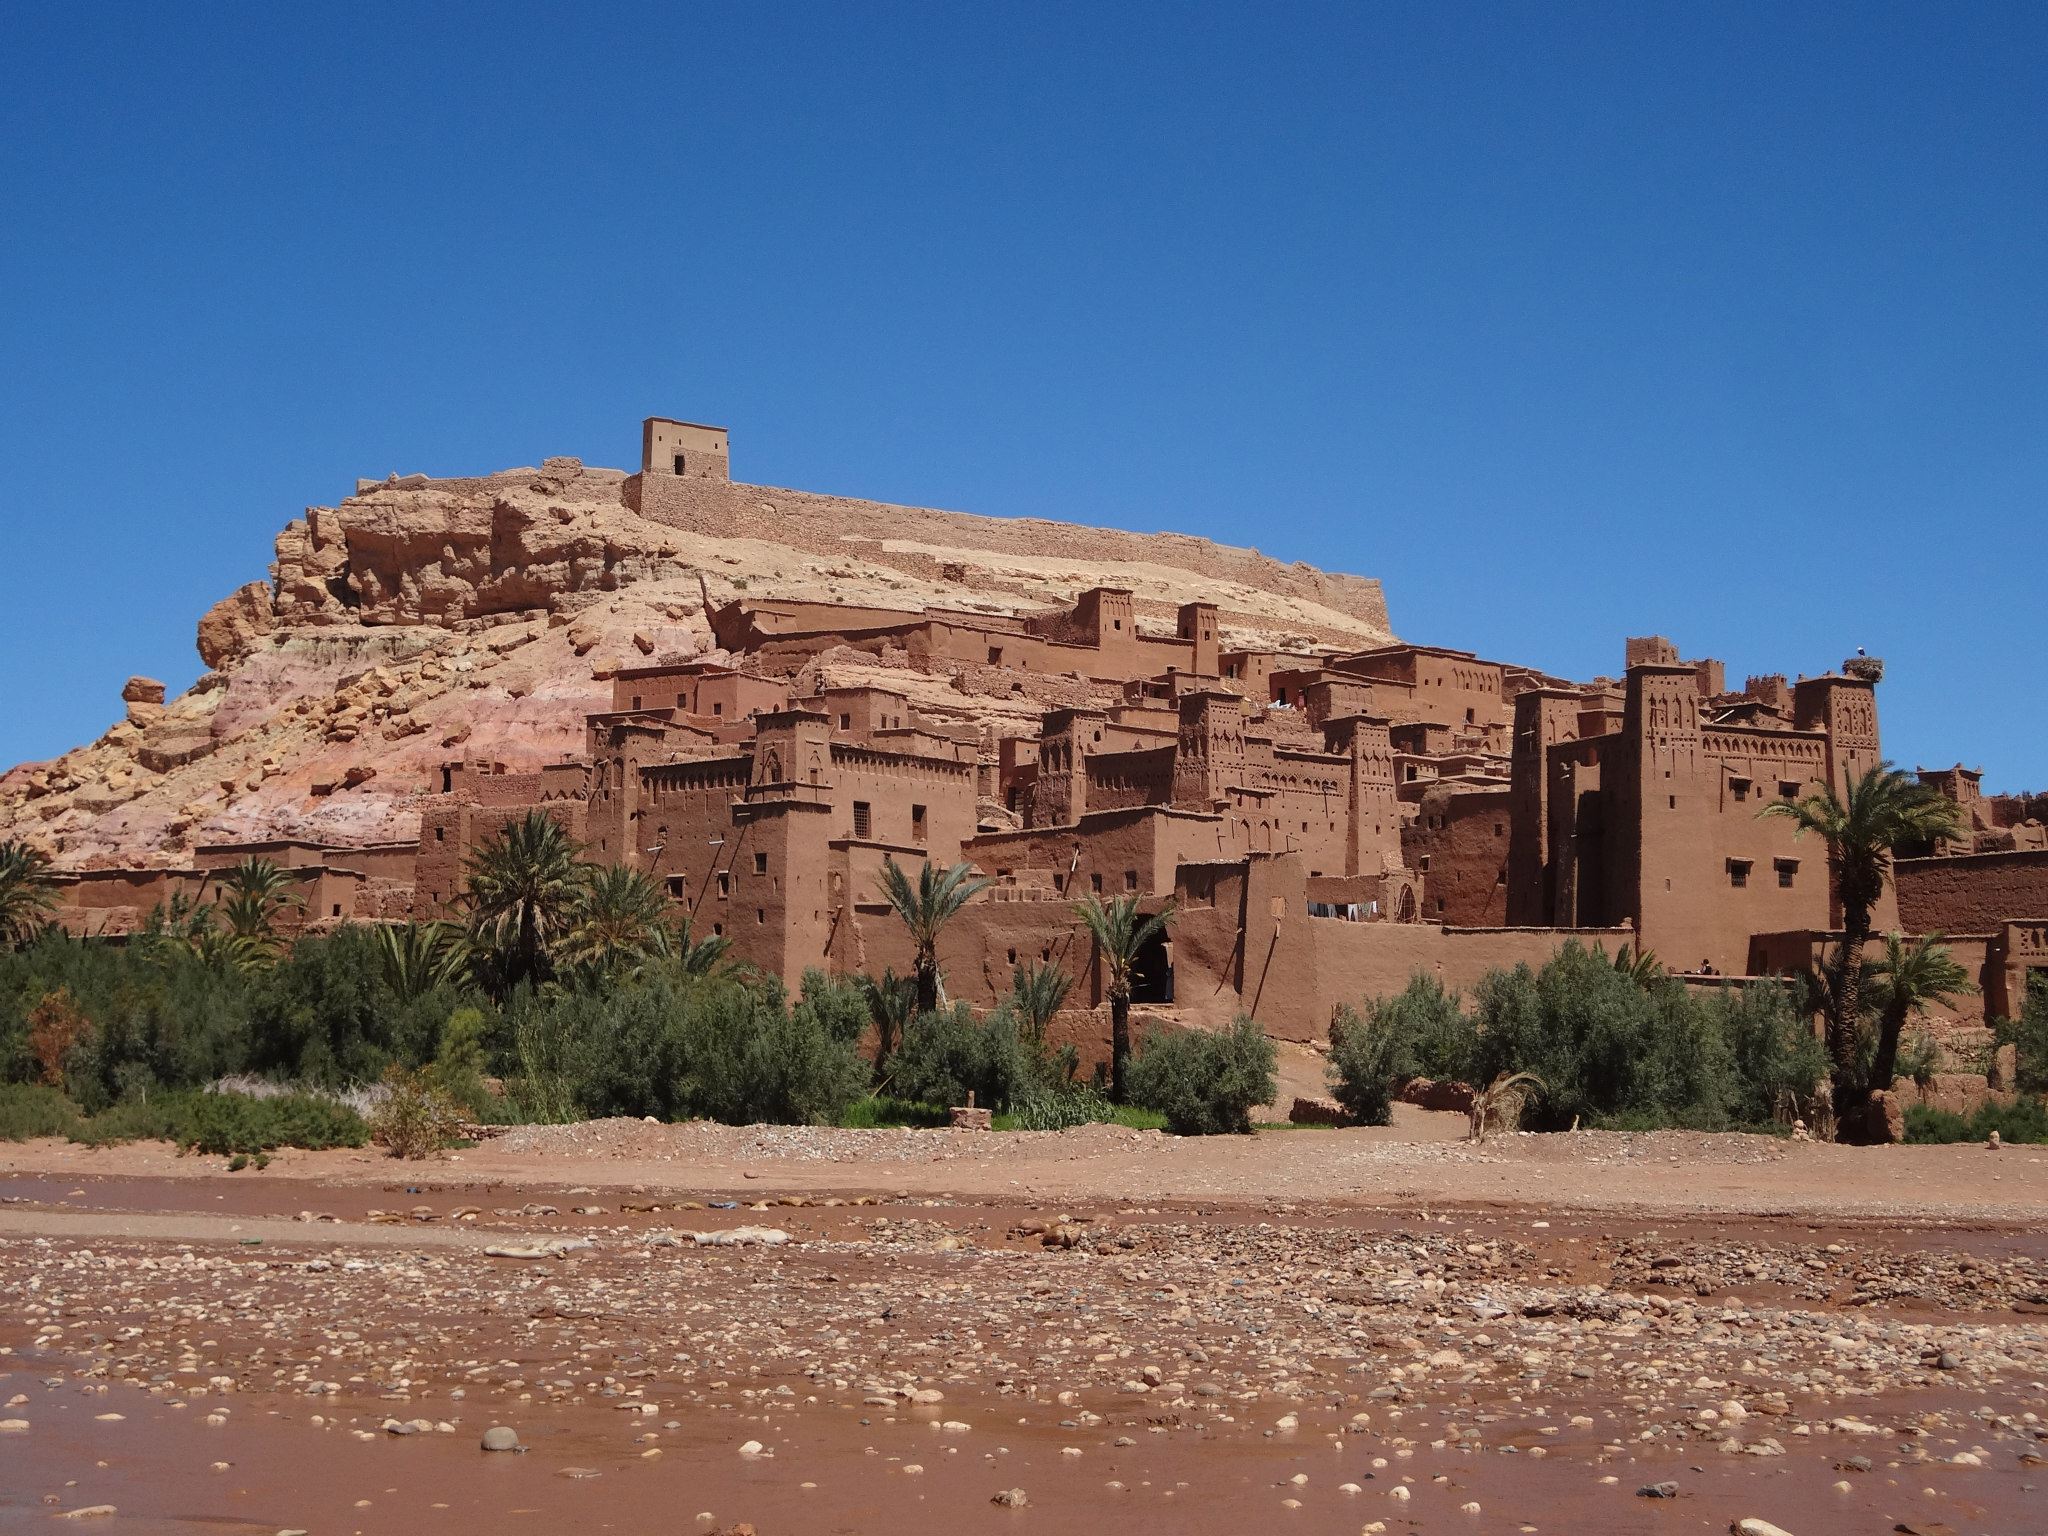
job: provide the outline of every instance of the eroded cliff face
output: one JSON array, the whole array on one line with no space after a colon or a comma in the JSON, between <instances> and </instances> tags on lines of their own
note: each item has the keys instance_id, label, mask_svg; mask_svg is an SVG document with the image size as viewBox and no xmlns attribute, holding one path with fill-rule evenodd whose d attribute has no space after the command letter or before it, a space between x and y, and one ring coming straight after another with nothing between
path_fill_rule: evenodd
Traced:
<instances>
[{"instance_id":1,"label":"eroded cliff face","mask_svg":"<svg viewBox=\"0 0 2048 1536\"><path fill-rule=\"evenodd\" d=\"M845 532L764 490L756 513L693 527L659 523L629 508L624 474L552 458L539 466L466 479L391 478L289 523L278 537L271 579L238 588L201 618L196 641L209 671L175 700L132 688L123 718L92 744L0 774L0 837L25 837L68 868L183 864L195 844L288 837L356 843L415 838L421 797L436 791L443 762L478 757L521 771L581 754L585 714L609 707L610 687L592 676L603 665L715 655L702 604L744 594L910 609L934 605L996 614L1056 607L1094 584L1132 588L1143 624L1170 633L1176 604L1201 599L1218 604L1226 644L1365 646L1390 640L1375 586L1352 579L1326 590L1369 594L1338 609L1316 602L1315 572L1179 536L1137 537L982 518L841 502ZM1002 735L1029 732L1045 700L976 678L928 676L878 665L874 657L823 657L807 683L879 682L910 694L921 713Z\"/></svg>"}]
</instances>

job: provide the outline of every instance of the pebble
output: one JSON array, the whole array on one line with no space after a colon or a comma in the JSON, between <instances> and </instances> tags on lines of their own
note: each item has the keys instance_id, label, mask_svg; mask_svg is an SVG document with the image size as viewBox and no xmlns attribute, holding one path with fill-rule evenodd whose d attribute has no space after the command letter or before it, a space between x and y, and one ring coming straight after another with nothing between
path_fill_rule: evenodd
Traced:
<instances>
[{"instance_id":1,"label":"pebble","mask_svg":"<svg viewBox=\"0 0 2048 1536\"><path fill-rule=\"evenodd\" d=\"M481 1448L488 1452L510 1452L522 1449L516 1432L508 1426L494 1425L485 1431L481 1440Z\"/></svg>"}]
</instances>

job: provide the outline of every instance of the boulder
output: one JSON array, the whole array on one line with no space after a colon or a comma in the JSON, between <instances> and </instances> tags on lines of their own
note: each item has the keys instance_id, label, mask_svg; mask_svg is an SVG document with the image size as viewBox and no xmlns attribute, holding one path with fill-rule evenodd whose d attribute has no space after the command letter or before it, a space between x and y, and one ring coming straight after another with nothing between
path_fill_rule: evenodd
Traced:
<instances>
[{"instance_id":1,"label":"boulder","mask_svg":"<svg viewBox=\"0 0 2048 1536\"><path fill-rule=\"evenodd\" d=\"M257 640L277 627L277 616L269 584L255 581L240 588L213 606L199 621L196 647L209 669L219 669L252 652Z\"/></svg>"}]
</instances>

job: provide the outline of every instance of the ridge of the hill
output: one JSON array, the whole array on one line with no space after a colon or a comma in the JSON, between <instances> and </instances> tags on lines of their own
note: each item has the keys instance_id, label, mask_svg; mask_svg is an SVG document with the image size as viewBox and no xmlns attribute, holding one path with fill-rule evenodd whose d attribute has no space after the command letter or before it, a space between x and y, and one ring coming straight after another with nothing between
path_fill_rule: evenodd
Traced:
<instances>
[{"instance_id":1,"label":"ridge of the hill","mask_svg":"<svg viewBox=\"0 0 2048 1536\"><path fill-rule=\"evenodd\" d=\"M741 596L1016 614L1058 607L1094 585L1130 588L1141 623L1170 634L1178 603L1215 602L1225 645L1356 648L1392 640L1380 584L1193 538L895 506L724 481L694 483L642 516L638 477L555 458L540 466L469 478L366 481L336 506L312 508L280 533L270 580L242 586L200 619L197 645L209 671L175 700L139 677L124 690L125 716L89 745L0 774L0 838L23 837L69 868L177 864L194 845L294 837L339 844L415 838L419 805L449 758L484 758L520 770L580 753L585 714L609 707L610 687L594 675L608 663L716 655L703 604ZM1041 703L1028 693L1001 698L947 676L878 668L874 656L823 657L818 683L886 676L927 715L1002 735L1034 729Z\"/></svg>"}]
</instances>

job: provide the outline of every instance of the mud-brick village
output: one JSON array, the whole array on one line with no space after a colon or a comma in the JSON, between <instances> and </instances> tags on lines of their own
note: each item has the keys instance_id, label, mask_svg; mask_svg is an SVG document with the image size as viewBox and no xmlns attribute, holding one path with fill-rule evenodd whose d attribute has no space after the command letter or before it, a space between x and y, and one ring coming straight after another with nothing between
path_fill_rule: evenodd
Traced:
<instances>
[{"instance_id":1,"label":"mud-brick village","mask_svg":"<svg viewBox=\"0 0 2048 1536\"><path fill-rule=\"evenodd\" d=\"M763 1536L1285 1532L1292 1536L2042 1536L2048 1512L2048 645L2031 538L2047 496L2045 12L2024 6L1662 11L1102 5L1011 14L871 8L265 12L229 5L11 14L0 128L15 237L0 251L0 1184L0 1531L469 1536L478 1531Z\"/></svg>"}]
</instances>

